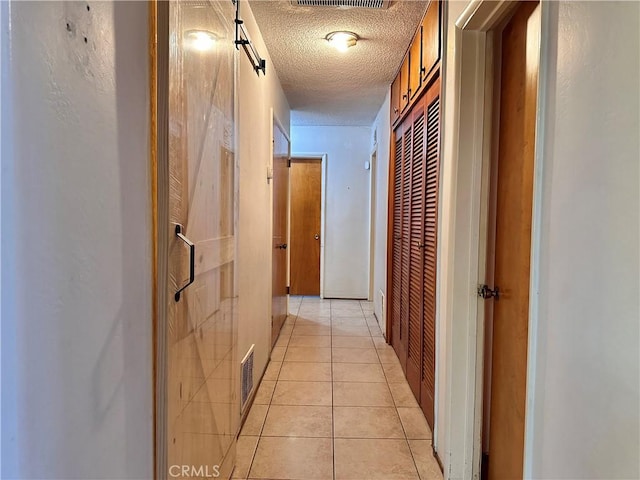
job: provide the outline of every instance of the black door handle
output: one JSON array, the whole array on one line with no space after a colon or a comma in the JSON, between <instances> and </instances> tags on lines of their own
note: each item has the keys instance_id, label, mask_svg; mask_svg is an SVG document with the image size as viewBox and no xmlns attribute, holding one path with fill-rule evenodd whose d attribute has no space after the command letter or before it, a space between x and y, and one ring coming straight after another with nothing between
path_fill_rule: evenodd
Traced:
<instances>
[{"instance_id":1,"label":"black door handle","mask_svg":"<svg viewBox=\"0 0 640 480\"><path fill-rule=\"evenodd\" d=\"M479 286L477 292L478 296L484 299L488 299L495 298L495 300L498 300L500 295L499 287L494 287L496 288L492 290L488 286L483 284Z\"/></svg>"},{"instance_id":2,"label":"black door handle","mask_svg":"<svg viewBox=\"0 0 640 480\"><path fill-rule=\"evenodd\" d=\"M189 247L190 253L190 268L189 281L176 292L174 297L176 302L180 301L181 292L193 283L195 278L195 247L194 243L189 240L182 232L182 227L180 224L176 224L175 231L176 236L184 242Z\"/></svg>"}]
</instances>

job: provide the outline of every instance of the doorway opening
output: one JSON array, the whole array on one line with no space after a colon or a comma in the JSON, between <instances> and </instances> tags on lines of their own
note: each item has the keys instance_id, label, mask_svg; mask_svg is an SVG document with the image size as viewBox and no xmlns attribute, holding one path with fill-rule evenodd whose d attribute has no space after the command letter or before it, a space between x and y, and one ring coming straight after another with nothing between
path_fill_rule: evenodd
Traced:
<instances>
[{"instance_id":1,"label":"doorway opening","mask_svg":"<svg viewBox=\"0 0 640 480\"><path fill-rule=\"evenodd\" d=\"M535 103L539 96L537 81L539 65L544 65L545 33L549 27L545 20L545 5L538 2L481 1L468 6L452 25L455 29L448 38L455 43L455 55L450 55L449 71L445 71L445 80L458 95L447 110L451 127L445 130L445 156L452 155L452 171L443 201L447 244L453 246L442 254L450 269L442 280L450 286L442 299L444 336L441 340L446 344L457 338L474 338L473 342L455 342L443 380L450 387L442 399L447 410L444 428L451 432L447 447L453 454L445 467L453 476L476 477L481 476L482 454L487 444L490 416L483 415L483 409L492 402L486 390L485 367L495 376L494 356L485 343L496 303L503 307L517 295L533 299L535 295L535 270L537 245L536 208L540 195L534 181L541 167L539 126L544 108ZM519 228L518 240L528 244L527 265L516 265L518 284L511 287L495 284L492 272L499 252L510 247L497 244L495 259L493 252L496 235L490 236L493 227L491 214L493 205L496 219L501 215L498 197L493 197L496 175L503 176L492 162L498 150L494 133L500 131L501 106L495 97L494 82L496 75L502 75L501 52L494 41L520 8L538 12L523 19L524 30L539 39L528 46L526 41L517 47L518 68L524 68L526 81L515 79L516 88L527 88L522 109L502 114L512 122L508 126L518 125L520 138L529 131L526 141L517 140L519 153L508 151L509 163L526 149L527 166L518 173L521 179L528 175L530 184L526 189L507 189L522 202L527 195L529 208L519 211L518 223L528 218L528 227ZM518 398L517 422L520 440L503 443L505 456L519 450L518 473L503 476L521 478L528 469L529 429L524 426L532 419L525 398L530 380L530 365L534 362L524 354L524 363L518 360L518 379L506 383L519 390L506 397ZM525 331L519 330L519 344L529 351L534 340L536 317L528 307L521 304L520 316L528 322ZM462 461L470 450L474 453L472 462ZM457 394L458 388L473 395ZM502 463L494 456L490 463ZM512 409L501 406L492 409ZM511 439L516 433L507 432Z\"/></svg>"}]
</instances>

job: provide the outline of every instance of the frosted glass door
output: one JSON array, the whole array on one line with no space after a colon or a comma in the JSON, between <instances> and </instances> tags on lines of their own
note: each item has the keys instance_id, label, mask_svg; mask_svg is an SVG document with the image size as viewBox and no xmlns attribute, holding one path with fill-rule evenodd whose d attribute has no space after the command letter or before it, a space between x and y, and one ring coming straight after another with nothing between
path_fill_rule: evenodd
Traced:
<instances>
[{"instance_id":1,"label":"frosted glass door","mask_svg":"<svg viewBox=\"0 0 640 480\"><path fill-rule=\"evenodd\" d=\"M165 328L166 362L166 435L167 471L163 476L171 478L229 478L233 466L239 413L236 391L238 373L235 362L237 294L236 273L237 174L234 153L234 10L229 0L220 2L169 2L169 100L168 104L169 210L168 307ZM188 284L177 299L174 294Z\"/></svg>"}]
</instances>

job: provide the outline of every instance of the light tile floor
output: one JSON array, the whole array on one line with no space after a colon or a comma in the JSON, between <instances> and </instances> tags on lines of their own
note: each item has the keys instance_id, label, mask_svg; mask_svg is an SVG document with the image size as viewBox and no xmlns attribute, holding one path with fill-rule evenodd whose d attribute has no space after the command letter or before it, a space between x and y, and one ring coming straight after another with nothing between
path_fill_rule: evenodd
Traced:
<instances>
[{"instance_id":1,"label":"light tile floor","mask_svg":"<svg viewBox=\"0 0 640 480\"><path fill-rule=\"evenodd\" d=\"M438 465L431 452L431 431L404 377L395 352L385 341L373 312L372 303L346 300L321 300L316 297L291 297L290 315L282 331L238 441L237 464L233 478L243 479L332 480L430 480L443 479Z\"/></svg>"}]
</instances>

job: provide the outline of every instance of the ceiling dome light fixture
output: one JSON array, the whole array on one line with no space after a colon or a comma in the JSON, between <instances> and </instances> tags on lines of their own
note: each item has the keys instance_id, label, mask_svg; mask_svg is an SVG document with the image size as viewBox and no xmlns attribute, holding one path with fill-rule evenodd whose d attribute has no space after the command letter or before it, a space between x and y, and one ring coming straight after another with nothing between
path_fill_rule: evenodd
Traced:
<instances>
[{"instance_id":1,"label":"ceiling dome light fixture","mask_svg":"<svg viewBox=\"0 0 640 480\"><path fill-rule=\"evenodd\" d=\"M359 37L355 33L346 31L336 31L328 34L325 38L329 43L333 47L342 52L346 52L349 47L355 46Z\"/></svg>"},{"instance_id":2,"label":"ceiling dome light fixture","mask_svg":"<svg viewBox=\"0 0 640 480\"><path fill-rule=\"evenodd\" d=\"M189 46L194 49L201 52L207 51L213 49L218 39L216 35L212 32L205 30L187 30L184 35L187 41Z\"/></svg>"}]
</instances>

